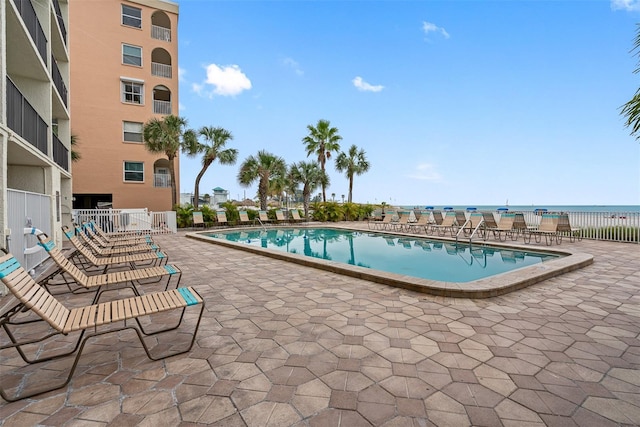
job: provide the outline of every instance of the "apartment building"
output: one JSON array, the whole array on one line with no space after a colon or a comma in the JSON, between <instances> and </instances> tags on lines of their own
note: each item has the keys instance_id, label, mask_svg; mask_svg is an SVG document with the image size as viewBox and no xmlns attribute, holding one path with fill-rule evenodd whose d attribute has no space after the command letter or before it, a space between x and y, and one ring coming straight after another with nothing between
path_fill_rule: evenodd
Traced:
<instances>
[{"instance_id":1,"label":"apartment building","mask_svg":"<svg viewBox=\"0 0 640 427\"><path fill-rule=\"evenodd\" d=\"M70 26L71 82L73 89L71 100L72 131L78 142L76 148L82 158L74 163L73 208L85 209L107 206L115 208L146 208L152 211L171 211L171 184L168 159L163 155L149 153L144 146L142 131L144 123L153 117L161 118L169 114L178 115L178 44L177 39L178 5L169 1L157 0L104 0L98 1L70 0L69 11ZM176 160L176 180L179 175L179 162Z\"/></svg>"},{"instance_id":2,"label":"apartment building","mask_svg":"<svg viewBox=\"0 0 640 427\"><path fill-rule=\"evenodd\" d=\"M31 268L47 255L35 253L35 239L24 232L26 227L38 229L52 236L58 244L62 243L61 225L71 222L72 199L69 89L68 2L64 0L1 0L0 6L0 246L7 247L27 268Z\"/></svg>"}]
</instances>

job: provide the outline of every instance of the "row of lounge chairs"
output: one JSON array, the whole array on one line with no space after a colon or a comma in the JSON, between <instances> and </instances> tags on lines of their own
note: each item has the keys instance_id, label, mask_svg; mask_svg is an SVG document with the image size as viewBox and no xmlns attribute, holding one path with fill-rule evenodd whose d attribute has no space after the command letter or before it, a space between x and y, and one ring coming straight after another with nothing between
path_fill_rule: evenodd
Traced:
<instances>
[{"instance_id":1,"label":"row of lounge chairs","mask_svg":"<svg viewBox=\"0 0 640 427\"><path fill-rule=\"evenodd\" d=\"M0 340L0 352L15 349L25 363L36 366L46 361L69 358L73 359L63 382L39 381L39 387L29 383L31 369L26 368L21 380L15 381L20 372L2 373L15 379L9 380L0 378L0 396L9 403L65 387L71 380L87 341L93 337L129 329L135 331L148 358L156 360L187 352L192 348L204 309L204 300L193 287L180 286L181 269L167 262L168 258L153 241L151 236L118 233L107 234L93 222L74 227L75 231L63 226L63 232L74 248L69 256L65 255L45 233L37 235L39 243L49 255L52 261L51 272L36 282L9 252L0 247L0 279L16 300L14 305L0 313L0 327L7 337ZM185 338L177 342L158 342L161 334L181 328L187 308L194 306L199 312L195 326L190 335L176 334ZM55 351L52 341L59 336L65 344ZM28 325L43 324L36 336ZM134 296L121 298L122 289L129 289ZM151 348L147 342L149 337L159 344ZM110 297L102 301L107 292ZM66 306L69 301L73 302L71 307ZM90 300L84 294L93 295Z\"/></svg>"},{"instance_id":2,"label":"row of lounge chairs","mask_svg":"<svg viewBox=\"0 0 640 427\"><path fill-rule=\"evenodd\" d=\"M264 225L271 224L296 223L300 223L305 221L305 219L301 217L297 209L292 209L288 211L290 218L286 218L283 210L276 210L275 213L276 218L273 220L269 217L267 211L259 210L257 219L251 220L249 217L248 212L243 210L239 211L239 219L234 225L253 225L260 224ZM224 210L218 210L216 213L216 220L215 225L221 227L227 226L231 225L227 218L226 211ZM201 212L193 212L193 223L194 227L200 226L204 228L206 226Z\"/></svg>"},{"instance_id":3,"label":"row of lounge chairs","mask_svg":"<svg viewBox=\"0 0 640 427\"><path fill-rule=\"evenodd\" d=\"M443 216L441 212L435 211L420 212L415 221L411 221L411 212L406 211L387 212L383 219L376 221L369 221L369 229L415 233L436 234L441 237L448 233L453 237L457 236L462 232L464 236L472 238L474 235L486 240L491 236L499 241L516 240L522 235L525 243L530 243L532 238L539 244L544 237L546 245L560 244L564 235L568 236L570 241L581 240L581 232L579 228L575 228L570 225L568 214L564 213L543 213L539 225L527 224L523 213L502 213L498 222L492 212L471 212L468 218L463 211L449 211Z\"/></svg>"}]
</instances>

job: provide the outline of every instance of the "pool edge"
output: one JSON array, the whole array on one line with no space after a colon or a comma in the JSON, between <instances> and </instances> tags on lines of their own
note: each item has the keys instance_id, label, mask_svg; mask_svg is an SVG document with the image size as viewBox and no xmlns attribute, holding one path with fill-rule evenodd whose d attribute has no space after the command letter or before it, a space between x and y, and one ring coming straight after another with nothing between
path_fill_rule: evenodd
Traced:
<instances>
[{"instance_id":1,"label":"pool edge","mask_svg":"<svg viewBox=\"0 0 640 427\"><path fill-rule=\"evenodd\" d=\"M184 235L188 238L290 262L310 267L386 285L443 297L483 299L503 295L587 266L593 263L594 259L593 255L581 252L575 252L568 249L541 247L527 245L486 242L481 244L524 250L534 249L566 255L564 257L525 267L491 277L463 283L444 282L424 279L330 261L258 247L212 238L202 234L215 232L215 229L202 232L190 232ZM409 237L432 238L427 236L408 234L401 234ZM323 226L331 228L353 229L347 227ZM435 238L444 241L456 241L453 239ZM226 232L237 228L225 228ZM239 229L245 230L248 228L244 227Z\"/></svg>"}]
</instances>

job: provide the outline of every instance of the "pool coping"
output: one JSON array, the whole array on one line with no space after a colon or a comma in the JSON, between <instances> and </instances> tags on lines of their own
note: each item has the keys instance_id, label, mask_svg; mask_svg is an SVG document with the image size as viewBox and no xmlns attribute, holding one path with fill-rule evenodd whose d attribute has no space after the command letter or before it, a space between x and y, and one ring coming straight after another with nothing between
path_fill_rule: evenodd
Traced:
<instances>
[{"instance_id":1,"label":"pool coping","mask_svg":"<svg viewBox=\"0 0 640 427\"><path fill-rule=\"evenodd\" d=\"M187 233L186 237L231 248L265 256L331 272L374 282L438 296L460 298L489 298L505 294L584 267L593 263L594 259L593 255L557 247L546 247L491 241L473 241L481 245L529 251L533 250L563 255L563 257L485 278L463 283L445 282L419 278L362 267L270 249L217 239L205 235L202 233L214 233L218 231L253 230L262 227L230 227L221 229ZM332 228L362 232L372 232L403 237L423 238L445 242L457 242L452 238L428 236L419 234L388 232L377 230L362 230L347 226L320 224L313 224L314 227ZM278 228L287 228L298 229L307 225L278 225Z\"/></svg>"}]
</instances>

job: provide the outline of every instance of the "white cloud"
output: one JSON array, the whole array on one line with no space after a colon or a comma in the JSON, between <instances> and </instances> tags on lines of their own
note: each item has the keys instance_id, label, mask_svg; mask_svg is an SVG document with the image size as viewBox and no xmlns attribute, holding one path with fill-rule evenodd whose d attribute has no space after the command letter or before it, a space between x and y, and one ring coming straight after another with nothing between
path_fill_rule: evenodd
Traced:
<instances>
[{"instance_id":1,"label":"white cloud","mask_svg":"<svg viewBox=\"0 0 640 427\"><path fill-rule=\"evenodd\" d=\"M235 96L246 90L252 89L252 85L250 80L241 70L238 65L219 66L215 64L211 64L206 67L206 73L207 77L203 84L193 84L192 89L197 93L201 95L205 94L205 85L210 85L214 87L212 91L206 93L210 98L215 95L226 96Z\"/></svg>"},{"instance_id":2,"label":"white cloud","mask_svg":"<svg viewBox=\"0 0 640 427\"><path fill-rule=\"evenodd\" d=\"M423 27L422 28L425 34L427 35L432 32L440 33L444 38L448 39L451 37L450 36L447 31L443 28L436 25L432 23L424 21L423 23Z\"/></svg>"},{"instance_id":3,"label":"white cloud","mask_svg":"<svg viewBox=\"0 0 640 427\"><path fill-rule=\"evenodd\" d=\"M183 82L187 80L185 80L185 75L187 74L187 70L183 68L179 67L178 68L178 75L179 81Z\"/></svg>"},{"instance_id":4,"label":"white cloud","mask_svg":"<svg viewBox=\"0 0 640 427\"><path fill-rule=\"evenodd\" d=\"M640 10L640 0L611 0L611 6L612 10L636 11Z\"/></svg>"},{"instance_id":5,"label":"white cloud","mask_svg":"<svg viewBox=\"0 0 640 427\"><path fill-rule=\"evenodd\" d=\"M427 163L423 163L418 165L412 173L407 176L410 178L427 181L436 182L442 182L443 178L441 174L437 171L435 166Z\"/></svg>"},{"instance_id":6,"label":"white cloud","mask_svg":"<svg viewBox=\"0 0 640 427\"><path fill-rule=\"evenodd\" d=\"M286 66L291 68L297 75L301 76L305 73L304 72L300 67L298 62L291 58L287 57L288 58L284 58L283 63Z\"/></svg>"},{"instance_id":7,"label":"white cloud","mask_svg":"<svg viewBox=\"0 0 640 427\"><path fill-rule=\"evenodd\" d=\"M383 90L385 86L379 85L372 85L366 82L359 76L356 76L352 81L353 85L360 91L379 92Z\"/></svg>"}]
</instances>

